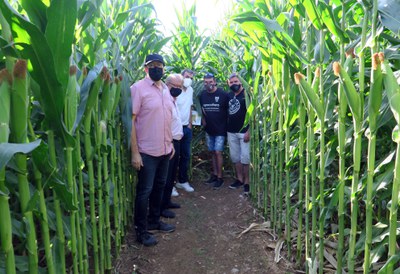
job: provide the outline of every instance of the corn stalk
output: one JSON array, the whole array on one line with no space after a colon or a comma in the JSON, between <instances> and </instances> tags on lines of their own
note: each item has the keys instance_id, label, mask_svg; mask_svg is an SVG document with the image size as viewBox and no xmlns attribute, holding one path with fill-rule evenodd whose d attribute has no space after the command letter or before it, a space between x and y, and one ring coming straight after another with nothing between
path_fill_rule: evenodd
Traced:
<instances>
[{"instance_id":1,"label":"corn stalk","mask_svg":"<svg viewBox=\"0 0 400 274\"><path fill-rule=\"evenodd\" d=\"M14 274L16 273L14 251L12 239L12 228L11 213L9 203L9 191L5 183L5 167L0 168L0 214L2 219L0 223L0 237L1 247L5 255L6 259L5 265L7 273ZM11 103L10 98L10 94L12 83L12 79L7 69L0 70L0 139L0 143L7 143L9 139L10 127L9 129L10 117L10 109Z\"/></svg>"},{"instance_id":2,"label":"corn stalk","mask_svg":"<svg viewBox=\"0 0 400 274\"><path fill-rule=\"evenodd\" d=\"M14 79L11 95L11 121L10 125L11 131L11 141L19 144L27 143L28 139L27 135L28 115L28 96L27 73L27 62L24 60L18 60L14 67L13 73ZM18 186L19 190L21 211L27 222L25 229L27 237L27 251L29 258L29 272L33 274L38 273L38 257L36 240L37 241L35 225L32 210L28 208L28 204L31 198L28 176L27 163L27 156L21 153L17 153L15 156L15 160L18 174Z\"/></svg>"},{"instance_id":3,"label":"corn stalk","mask_svg":"<svg viewBox=\"0 0 400 274\"><path fill-rule=\"evenodd\" d=\"M396 256L396 249L398 224L397 216L399 204L400 180L400 87L387 60L386 61L382 52L379 56L382 66L383 81L386 91L392 113L397 123L396 127L393 129L392 136L393 141L397 144L394 175L392 190L390 213L389 220L389 239L388 262L381 271L389 274L393 273L394 263L390 260Z\"/></svg>"},{"instance_id":4,"label":"corn stalk","mask_svg":"<svg viewBox=\"0 0 400 274\"><path fill-rule=\"evenodd\" d=\"M361 146L363 113L362 109L362 94L357 92L351 79L347 72L343 69L339 63L335 62L333 65L335 75L339 77L340 83L343 85L348 104L353 115L354 134L353 155L353 172L351 196L351 226L349 250L348 266L350 272L354 272L355 257L355 249L357 230L357 222L358 202L357 197L359 178L361 159Z\"/></svg>"}]
</instances>

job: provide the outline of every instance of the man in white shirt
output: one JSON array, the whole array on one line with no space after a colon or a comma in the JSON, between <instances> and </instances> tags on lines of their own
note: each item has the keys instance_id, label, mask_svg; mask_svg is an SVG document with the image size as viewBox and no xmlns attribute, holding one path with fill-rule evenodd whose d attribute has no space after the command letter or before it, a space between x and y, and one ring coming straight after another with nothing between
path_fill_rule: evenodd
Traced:
<instances>
[{"instance_id":1,"label":"man in white shirt","mask_svg":"<svg viewBox=\"0 0 400 274\"><path fill-rule=\"evenodd\" d=\"M179 111L183 128L183 137L180 141L179 173L178 180L176 184L177 188L183 189L188 192L193 192L194 188L189 184L188 171L191 152L192 128L192 121L191 108L193 104L193 88L191 87L194 74L192 70L188 69L182 70L182 75L184 79L182 92L178 98L177 96L177 104Z\"/></svg>"},{"instance_id":2,"label":"man in white shirt","mask_svg":"<svg viewBox=\"0 0 400 274\"><path fill-rule=\"evenodd\" d=\"M171 201L171 194L173 189L173 185L175 180L178 166L179 155L180 145L180 141L183 135L183 129L179 113L176 102L182 92L183 80L182 75L178 74L171 74L166 78L165 83L169 89L174 101L174 107L172 111L172 132L173 142L175 153L171 159L170 157L168 168L168 173L163 195L161 206L161 216L167 218L175 218L175 213L168 209L175 208L180 208L180 205Z\"/></svg>"}]
</instances>

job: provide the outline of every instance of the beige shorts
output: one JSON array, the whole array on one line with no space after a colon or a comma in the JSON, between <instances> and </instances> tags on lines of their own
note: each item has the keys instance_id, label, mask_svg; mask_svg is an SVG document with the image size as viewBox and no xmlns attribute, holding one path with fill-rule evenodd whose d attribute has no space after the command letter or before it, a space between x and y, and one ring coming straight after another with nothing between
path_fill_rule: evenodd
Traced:
<instances>
[{"instance_id":1,"label":"beige shorts","mask_svg":"<svg viewBox=\"0 0 400 274\"><path fill-rule=\"evenodd\" d=\"M249 164L250 162L250 142L244 142L244 133L229 133L228 131L228 140L230 155L232 162L235 163Z\"/></svg>"}]
</instances>

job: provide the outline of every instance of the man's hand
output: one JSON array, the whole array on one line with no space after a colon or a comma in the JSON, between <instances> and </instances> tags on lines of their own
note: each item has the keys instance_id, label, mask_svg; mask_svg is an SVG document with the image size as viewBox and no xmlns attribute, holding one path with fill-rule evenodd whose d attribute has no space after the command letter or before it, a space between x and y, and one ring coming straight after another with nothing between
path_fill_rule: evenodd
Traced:
<instances>
[{"instance_id":1,"label":"man's hand","mask_svg":"<svg viewBox=\"0 0 400 274\"><path fill-rule=\"evenodd\" d=\"M140 169L143 165L142 158L140 154L141 153L133 153L132 156L132 165L136 170L140 170Z\"/></svg>"},{"instance_id":2,"label":"man's hand","mask_svg":"<svg viewBox=\"0 0 400 274\"><path fill-rule=\"evenodd\" d=\"M243 141L246 143L250 141L250 136L249 131L246 131L246 133L244 135Z\"/></svg>"}]
</instances>

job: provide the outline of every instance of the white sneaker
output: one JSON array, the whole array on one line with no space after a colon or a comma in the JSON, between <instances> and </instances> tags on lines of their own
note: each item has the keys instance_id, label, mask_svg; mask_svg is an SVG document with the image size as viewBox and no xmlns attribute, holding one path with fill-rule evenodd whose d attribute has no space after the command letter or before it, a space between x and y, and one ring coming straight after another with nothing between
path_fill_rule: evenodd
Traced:
<instances>
[{"instance_id":1,"label":"white sneaker","mask_svg":"<svg viewBox=\"0 0 400 274\"><path fill-rule=\"evenodd\" d=\"M176 183L176 187L182 189L183 189L187 192L193 192L194 190L194 188L187 182L183 183Z\"/></svg>"},{"instance_id":2,"label":"white sneaker","mask_svg":"<svg viewBox=\"0 0 400 274\"><path fill-rule=\"evenodd\" d=\"M180 195L179 194L175 187L174 186L171 194L172 197L176 197Z\"/></svg>"}]
</instances>

